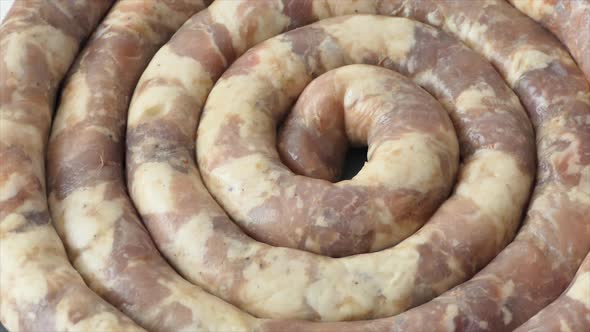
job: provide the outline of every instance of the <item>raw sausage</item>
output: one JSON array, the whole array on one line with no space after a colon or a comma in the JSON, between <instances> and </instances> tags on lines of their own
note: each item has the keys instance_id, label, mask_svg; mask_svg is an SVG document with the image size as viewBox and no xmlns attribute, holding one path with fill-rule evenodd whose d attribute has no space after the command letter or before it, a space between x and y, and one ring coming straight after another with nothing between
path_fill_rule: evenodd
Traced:
<instances>
[{"instance_id":1,"label":"raw sausage","mask_svg":"<svg viewBox=\"0 0 590 332\"><path fill-rule=\"evenodd\" d=\"M245 105L263 105L276 99L276 111L290 98L274 90L258 103L256 93L246 94L248 88L265 87L266 77L253 81L242 72L273 74L274 70L262 66L285 63L285 68L310 68L302 73L283 71L284 87L280 90L296 95L311 78L311 72L319 74L331 68L354 62L378 63L377 53L389 57L388 68L396 67L416 75L416 80L462 114L473 135L460 134L467 163L456 195L446 203L420 232L393 248L366 255L334 259L266 245L253 241L241 232L212 198L202 183L192 155L194 132L198 114L213 83L224 70L228 58L251 45L230 44L233 40L244 42L239 29L264 16L268 25L246 35L261 38L272 33L272 21L285 24L274 29L285 29L291 23L278 20L283 15L281 2L216 2L186 23L168 44L158 52L140 79L129 113L127 139L128 189L147 227L161 251L184 276L211 292L257 316L332 320L385 317L419 304L466 279L492 258L512 237L529 193L534 163L532 132L525 114L515 97L487 61L443 33L406 19L361 16L323 21L269 40L250 51L225 73L207 99L207 107L198 135L200 169L210 167L211 156L202 154L203 149L215 147L221 156L249 151L226 146L215 140L223 130L211 125L223 122L222 107L235 111L244 110ZM447 72L444 60L436 67L435 52L446 56L446 62L460 56L466 67ZM349 33L360 26L382 27L363 43ZM233 21L211 22L215 18L224 19L227 13L240 10L249 15L237 22L238 14L231 16ZM436 83L455 81L457 72L464 76L463 83L444 89ZM255 161L243 163L239 172L227 173L238 176L256 165ZM482 206L491 191L498 199L494 205ZM181 72L170 71L170 63L183 63ZM323 55L335 55L334 61L320 62ZM244 92L223 93L225 85ZM188 47L187 40L198 40L199 48ZM514 128L501 133L494 130L499 122L503 128ZM401 64L406 58L412 65L405 67ZM228 94L237 103L229 106ZM393 42L388 54L386 40ZM452 238L464 245L454 247ZM294 46L301 51L289 55ZM431 53L423 51L427 47L436 50ZM471 236L479 231L487 236ZM164 98L164 93L176 98Z\"/></svg>"},{"instance_id":2,"label":"raw sausage","mask_svg":"<svg viewBox=\"0 0 590 332\"><path fill-rule=\"evenodd\" d=\"M63 89L47 153L51 216L72 262L91 289L144 327L152 330L361 331L511 331L540 312L520 329L541 324L547 316L564 317L562 302L584 292L585 263L567 292L551 304L571 281L590 248L590 87L574 61L552 35L504 1L364 0L219 0L205 10L199 0L122 1L113 8L76 62ZM11 329L33 330L53 325L57 329L141 329L95 295L71 267L51 225L45 199L44 153L54 95L81 42L89 34L109 5L101 2L31 2L34 12L19 4L1 31L2 89L2 159L0 209L2 224L2 321ZM557 33L584 71L583 32L571 27L587 22L571 5L572 24L555 24L563 3L534 5L515 0L513 4ZM370 144L367 164L353 180L334 183L347 144ZM576 308L559 326L584 326ZM48 298L50 305L29 309ZM45 289L52 295L30 297ZM156 53L176 28L176 35Z\"/></svg>"},{"instance_id":3,"label":"raw sausage","mask_svg":"<svg viewBox=\"0 0 590 332\"><path fill-rule=\"evenodd\" d=\"M111 4L107 1L100 1L84 4L41 0L15 2L0 30L0 201L0 275L1 293L0 317L5 327L12 331L71 330L97 330L142 331L133 322L90 290L68 261L64 248L51 224L45 193L44 153L57 88L77 52L83 39L87 37Z\"/></svg>"},{"instance_id":4,"label":"raw sausage","mask_svg":"<svg viewBox=\"0 0 590 332\"><path fill-rule=\"evenodd\" d=\"M148 330L160 331L233 330L247 330L253 318L182 279L160 255L138 217L126 193L123 172L123 152L125 116L131 95L141 73L154 53L191 14L202 9L205 4L200 0L167 1L137 0L121 0L115 4L78 58L62 91L61 100L52 130L48 151L48 181L50 206L55 225L67 249L73 263L92 289Z\"/></svg>"}]
</instances>

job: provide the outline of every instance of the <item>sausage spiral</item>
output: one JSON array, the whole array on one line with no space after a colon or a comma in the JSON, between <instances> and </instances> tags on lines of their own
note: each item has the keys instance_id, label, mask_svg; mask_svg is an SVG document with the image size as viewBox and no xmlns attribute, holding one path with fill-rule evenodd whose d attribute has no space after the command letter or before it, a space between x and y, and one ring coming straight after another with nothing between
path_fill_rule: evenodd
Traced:
<instances>
[{"instance_id":1,"label":"sausage spiral","mask_svg":"<svg viewBox=\"0 0 590 332\"><path fill-rule=\"evenodd\" d=\"M565 5L510 0L517 9L504 1L362 0L158 0L136 0L72 2L29 0L17 3L0 29L1 92L0 249L2 292L0 318L9 330L52 330L255 331L490 331L532 330L539 326L564 330L589 328L588 257L590 246L590 100L586 31L571 28L590 26L584 1ZM338 179L348 146L368 145L367 163L351 180ZM575 25L557 25L562 8L570 9ZM568 48L574 59L553 35L518 10L547 26ZM50 116L56 95L60 95L54 119ZM80 43L92 32L91 37L76 58Z\"/></svg>"}]
</instances>

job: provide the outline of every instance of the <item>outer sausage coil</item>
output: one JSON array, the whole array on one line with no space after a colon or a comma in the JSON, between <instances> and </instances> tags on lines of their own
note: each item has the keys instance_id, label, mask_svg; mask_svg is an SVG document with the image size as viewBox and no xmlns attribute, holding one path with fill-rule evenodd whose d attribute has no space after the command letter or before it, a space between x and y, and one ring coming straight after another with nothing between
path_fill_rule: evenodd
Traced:
<instances>
[{"instance_id":1,"label":"outer sausage coil","mask_svg":"<svg viewBox=\"0 0 590 332\"><path fill-rule=\"evenodd\" d=\"M590 325L590 254L583 261L575 277L568 287L561 296L530 319L515 331L582 331L587 330Z\"/></svg>"},{"instance_id":2,"label":"outer sausage coil","mask_svg":"<svg viewBox=\"0 0 590 332\"><path fill-rule=\"evenodd\" d=\"M590 20L587 19L590 14L590 3L586 0L558 1L540 0L541 1L523 0L509 0L513 5L524 13L538 22L555 34L567 47L585 75L590 82L590 44L588 41L590 38Z\"/></svg>"},{"instance_id":3,"label":"outer sausage coil","mask_svg":"<svg viewBox=\"0 0 590 332\"><path fill-rule=\"evenodd\" d=\"M63 77L78 51L81 41L88 36L110 4L106 2L87 3L82 6L73 3L64 6L44 1L29 1L28 3L16 2L0 31L1 80L0 85L0 159L2 164L0 168L0 246L1 322L12 330L38 331L43 329L64 330L80 330L95 329L129 331L143 331L140 327L90 290L69 263L64 248L51 224L45 195L44 150L51 121L51 114L59 82Z\"/></svg>"},{"instance_id":4,"label":"outer sausage coil","mask_svg":"<svg viewBox=\"0 0 590 332\"><path fill-rule=\"evenodd\" d=\"M77 45L90 33L109 5L97 2L82 4L35 2L13 9L2 29L2 156L7 162L1 169L2 283L1 321L11 330L35 330L51 325L55 330L86 329L119 330L144 328L150 330L365 331L505 331L530 329L550 315L577 328L587 328L588 307L582 299L573 311L570 299L585 298L585 263L561 298L590 247L590 88L580 69L555 37L507 3L451 1L219 0L205 8L203 1L121 0L109 10L76 60ZM369 146L367 163L353 179L336 182L348 144ZM575 32L556 32L584 70L584 42L570 42ZM62 89L49 135L50 113L59 82L73 63ZM57 231L75 270L70 265L49 221ZM44 155L47 160L47 197L45 193ZM528 14L526 4L514 3ZM580 25L590 20L580 15ZM71 291L60 289L71 282Z\"/></svg>"}]
</instances>

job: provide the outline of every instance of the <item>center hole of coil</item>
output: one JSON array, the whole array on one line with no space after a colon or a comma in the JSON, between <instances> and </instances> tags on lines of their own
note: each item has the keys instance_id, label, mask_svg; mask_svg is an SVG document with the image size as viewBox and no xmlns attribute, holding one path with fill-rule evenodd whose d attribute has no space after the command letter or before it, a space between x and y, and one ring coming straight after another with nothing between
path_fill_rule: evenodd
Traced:
<instances>
[{"instance_id":1,"label":"center hole of coil","mask_svg":"<svg viewBox=\"0 0 590 332\"><path fill-rule=\"evenodd\" d=\"M362 147L350 147L347 152L343 164L341 176L339 180L350 180L360 171L367 159L368 146L364 146Z\"/></svg>"}]
</instances>

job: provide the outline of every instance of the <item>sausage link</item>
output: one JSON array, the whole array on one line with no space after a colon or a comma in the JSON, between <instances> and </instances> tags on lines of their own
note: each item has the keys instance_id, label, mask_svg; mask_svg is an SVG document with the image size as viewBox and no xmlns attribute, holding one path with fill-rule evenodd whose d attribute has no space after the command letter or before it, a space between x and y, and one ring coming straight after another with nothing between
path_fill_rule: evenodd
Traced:
<instances>
[{"instance_id":1,"label":"sausage link","mask_svg":"<svg viewBox=\"0 0 590 332\"><path fill-rule=\"evenodd\" d=\"M532 131L518 100L487 61L447 35L423 25L402 19L361 17L321 22L268 41L242 58L241 66L232 67L218 83L232 85L248 68L248 63L264 65L263 57L270 59L269 64L291 61L298 66L310 65L310 73L318 74L347 62L314 62L324 50L346 50L350 62L378 63L375 53L385 52L385 41L395 37L400 48L391 48L389 68L402 67L400 63L407 57L423 69L436 63L435 52L425 54L424 49L432 47L444 53L446 61L461 56L465 67L455 71L427 70L415 77L448 104L476 117L479 113L470 109L489 110L492 128L498 124L497 117L505 116L507 128L514 128L511 135L491 135L495 131L484 125L479 130L504 141L493 144L484 139L464 152L474 153L476 147L487 151L475 154L463 174L465 181L457 196L438 212L421 231L395 247L372 254L333 259L290 249L272 247L252 240L236 227L211 196L201 181L194 159L194 132L199 114L211 87L239 52L292 26L294 21L285 20L283 2L230 1L215 3L189 20L156 55L140 79L129 112L127 138L128 189L145 223L164 255L185 277L209 291L257 316L266 317L290 317L323 320L353 319L388 316L424 302L468 278L491 259L512 238L529 192L534 162ZM500 198L499 203L482 212L482 203L488 196L476 193L478 174L491 174L487 188ZM377 25L373 38L355 46L354 34L349 34L358 26L367 27ZM461 84L445 90L436 80L455 81L459 72L465 77ZM472 103L471 95L480 96L479 83L494 102ZM208 104L218 106L230 98L222 94L210 94ZM215 129L203 133L201 125L199 141L217 137ZM288 86L284 90L294 94L304 83L299 80L291 80L300 87ZM174 71L169 64L182 64L182 70ZM373 52L360 51L366 46L378 47ZM447 238L463 242L463 246L455 246ZM272 76L272 69L261 67L262 72ZM244 79L242 87L255 86ZM287 53L273 54L274 47ZM318 53L312 48L320 44ZM471 87L472 91L458 98ZM290 55L292 49L302 50ZM487 235L473 237L478 232ZM386 31L399 31L397 35Z\"/></svg>"},{"instance_id":2,"label":"sausage link","mask_svg":"<svg viewBox=\"0 0 590 332\"><path fill-rule=\"evenodd\" d=\"M121 0L116 4L96 31L77 61L63 90L48 149L48 177L50 206L56 227L76 268L95 291L147 329L155 331L246 330L252 318L181 278L160 255L137 215L125 189L123 162L125 117L130 97L142 71L158 48L194 13L204 8L202 0L168 1L138 0Z\"/></svg>"},{"instance_id":3,"label":"sausage link","mask_svg":"<svg viewBox=\"0 0 590 332\"><path fill-rule=\"evenodd\" d=\"M120 0L77 60L63 91L48 150L48 183L51 212L57 232L51 227L45 194L44 154L55 93L80 44L108 8L105 2L20 1L0 30L1 112L0 170L1 320L12 330L140 330L124 313L151 330L367 331L507 331L537 328L587 328L587 264L590 238L590 87L577 65L553 36L505 1L365 0L219 0L187 21L139 75L159 46L201 5L187 0ZM373 70L386 73L388 69L404 74L435 97L449 113L457 138L449 127L401 117L391 128L386 118L367 125L354 109L371 106L352 92L331 96L346 109L346 100L355 100L351 110L330 117L331 97L313 91L326 82L353 85ZM586 2L510 1L554 32L567 46L587 75ZM348 139L354 144L369 142L369 162L345 190L330 192L343 184L323 182L316 177L333 180ZM393 140L391 130L407 125L441 141L410 141L399 148L415 150L396 162L377 160L382 148L417 134L406 132ZM447 196L456 165L455 139L460 143L460 165L455 189L438 210L427 194L435 185L434 202ZM384 144L374 144L370 129L384 127ZM275 130L299 95L299 101L277 136ZM276 142L285 162L297 172L317 179L301 179L282 164ZM405 177L387 176L393 166L408 170ZM407 191L391 200L385 185ZM299 190L298 183L322 183L311 190ZM78 271L91 288L116 307L110 306L84 285ZM297 141L318 149L312 157ZM339 147L331 156L322 154L333 143ZM58 232L78 273L70 266ZM363 180L361 191L351 190L351 184ZM314 102L330 106L316 113ZM364 15L405 16L413 20ZM523 226L514 237L527 205ZM127 163L122 162L126 139ZM547 326L547 317L559 319ZM412 235L433 212L429 221Z\"/></svg>"},{"instance_id":4,"label":"sausage link","mask_svg":"<svg viewBox=\"0 0 590 332\"><path fill-rule=\"evenodd\" d=\"M0 263L0 277L1 291L0 318L4 326L12 331L82 331L112 330L121 331L143 331L137 325L90 290L68 260L63 246L51 223L45 193L44 154L57 88L78 51L81 44L111 5L108 1L79 2L39 1L28 0L15 2L0 30Z\"/></svg>"}]
</instances>

